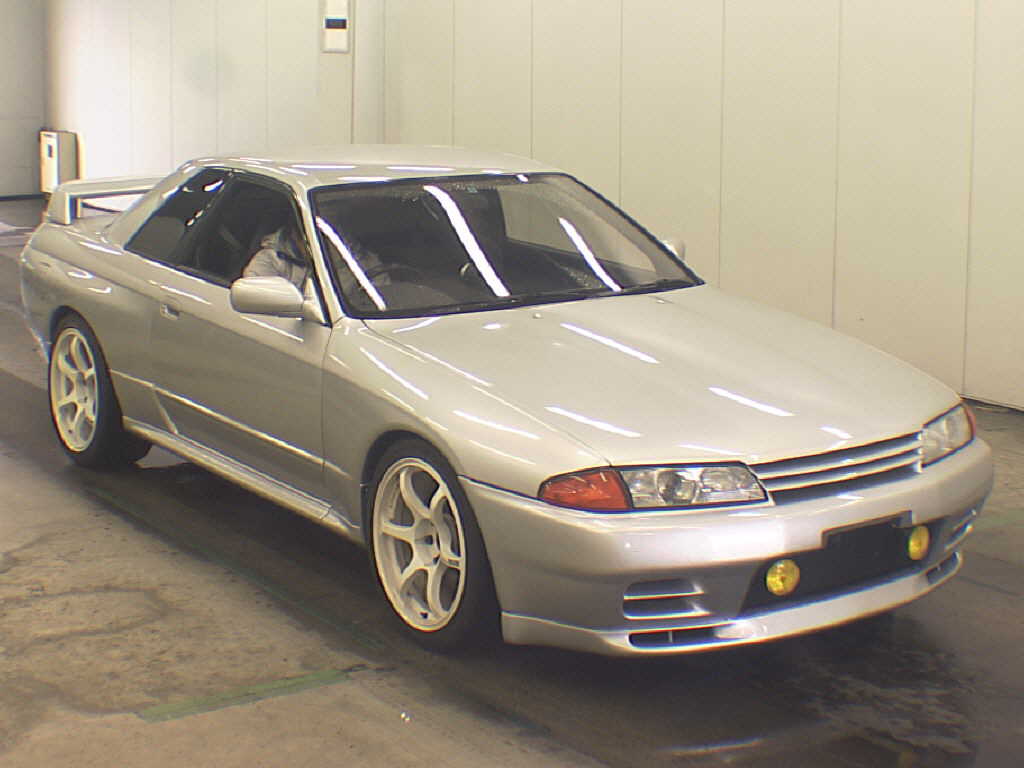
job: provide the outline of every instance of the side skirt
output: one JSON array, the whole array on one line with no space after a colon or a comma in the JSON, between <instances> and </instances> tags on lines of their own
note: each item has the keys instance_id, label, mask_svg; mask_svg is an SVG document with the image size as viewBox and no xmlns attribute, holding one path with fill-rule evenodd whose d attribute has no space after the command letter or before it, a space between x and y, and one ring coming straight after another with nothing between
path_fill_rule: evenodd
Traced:
<instances>
[{"instance_id":1,"label":"side skirt","mask_svg":"<svg viewBox=\"0 0 1024 768\"><path fill-rule=\"evenodd\" d=\"M229 480L244 488L293 511L361 545L365 544L361 529L351 524L344 515L327 502L296 489L233 459L193 441L129 418L124 417L124 425L126 429L156 445Z\"/></svg>"}]
</instances>

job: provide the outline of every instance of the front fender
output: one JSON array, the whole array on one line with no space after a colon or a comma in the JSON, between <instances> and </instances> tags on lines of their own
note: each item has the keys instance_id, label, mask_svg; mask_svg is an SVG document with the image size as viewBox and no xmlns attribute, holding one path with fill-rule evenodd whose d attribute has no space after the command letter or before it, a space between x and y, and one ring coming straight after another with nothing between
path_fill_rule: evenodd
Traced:
<instances>
[{"instance_id":1,"label":"front fender","mask_svg":"<svg viewBox=\"0 0 1024 768\"><path fill-rule=\"evenodd\" d=\"M324 397L324 439L329 486L353 523L360 523L361 496L360 489L365 459L380 436L390 432L411 433L431 443L443 453L460 476L532 497L547 477L583 467L608 464L607 460L584 444L504 398L497 385L403 347L372 332L359 321L345 320L334 330L325 362Z\"/></svg>"}]
</instances>

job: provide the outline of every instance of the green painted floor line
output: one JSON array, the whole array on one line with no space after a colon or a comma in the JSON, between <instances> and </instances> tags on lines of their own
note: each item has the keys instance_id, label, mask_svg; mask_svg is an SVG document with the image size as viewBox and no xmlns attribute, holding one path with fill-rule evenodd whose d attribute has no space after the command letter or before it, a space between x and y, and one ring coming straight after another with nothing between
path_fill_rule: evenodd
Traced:
<instances>
[{"instance_id":1,"label":"green painted floor line","mask_svg":"<svg viewBox=\"0 0 1024 768\"><path fill-rule=\"evenodd\" d=\"M366 669L366 665L356 665L350 668L325 670L294 678L289 678L246 686L235 690L209 696L154 706L137 712L136 716L149 723L157 723L213 711L229 707L247 704L278 696L289 695L339 682L347 678L354 672Z\"/></svg>"}]
</instances>

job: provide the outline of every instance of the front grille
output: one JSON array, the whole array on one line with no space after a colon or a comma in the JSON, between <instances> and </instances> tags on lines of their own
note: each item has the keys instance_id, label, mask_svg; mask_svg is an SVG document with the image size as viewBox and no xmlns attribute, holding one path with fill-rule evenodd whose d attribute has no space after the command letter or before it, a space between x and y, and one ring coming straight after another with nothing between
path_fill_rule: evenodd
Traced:
<instances>
[{"instance_id":1,"label":"front grille","mask_svg":"<svg viewBox=\"0 0 1024 768\"><path fill-rule=\"evenodd\" d=\"M834 491L839 487L891 481L914 475L920 468L921 444L919 432L870 444L815 455L752 465L752 470L777 504L815 495L822 486Z\"/></svg>"},{"instance_id":2,"label":"front grille","mask_svg":"<svg viewBox=\"0 0 1024 768\"><path fill-rule=\"evenodd\" d=\"M779 597L770 593L765 586L765 574L777 558L761 563L752 580L741 613L768 606L776 607L841 593L883 579L890 579L923 567L923 563L912 561L907 554L907 541L910 529L898 527L898 517L881 522L856 528L835 531L828 535L824 549L796 553L789 556L799 566L801 575L799 585L793 593L785 597ZM927 525L934 541L941 523L936 521Z\"/></svg>"}]
</instances>

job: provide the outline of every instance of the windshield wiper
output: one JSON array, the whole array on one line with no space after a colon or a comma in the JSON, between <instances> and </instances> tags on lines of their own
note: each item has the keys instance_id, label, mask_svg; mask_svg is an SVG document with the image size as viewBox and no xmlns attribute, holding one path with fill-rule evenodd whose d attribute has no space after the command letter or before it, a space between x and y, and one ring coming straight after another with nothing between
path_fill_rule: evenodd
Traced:
<instances>
[{"instance_id":1,"label":"windshield wiper","mask_svg":"<svg viewBox=\"0 0 1024 768\"><path fill-rule=\"evenodd\" d=\"M568 301L617 295L605 287L597 288L590 288L580 288L555 292L549 292L503 297L497 297L441 307L439 311L451 313L473 310L483 310L510 308Z\"/></svg>"},{"instance_id":2,"label":"windshield wiper","mask_svg":"<svg viewBox=\"0 0 1024 768\"><path fill-rule=\"evenodd\" d=\"M693 282L687 279L667 278L614 291L606 287L582 287L560 291L544 292L502 297L499 296L447 305L418 308L414 310L399 310L393 313L367 316L408 316L413 317L425 314L452 314L540 305L596 298L605 298L626 295L647 293L694 286Z\"/></svg>"},{"instance_id":3,"label":"windshield wiper","mask_svg":"<svg viewBox=\"0 0 1024 768\"><path fill-rule=\"evenodd\" d=\"M695 283L689 279L681 278L663 278L648 283L644 283L628 287L616 293L615 295L622 295L637 294L655 292L687 287L692 287Z\"/></svg>"}]
</instances>

